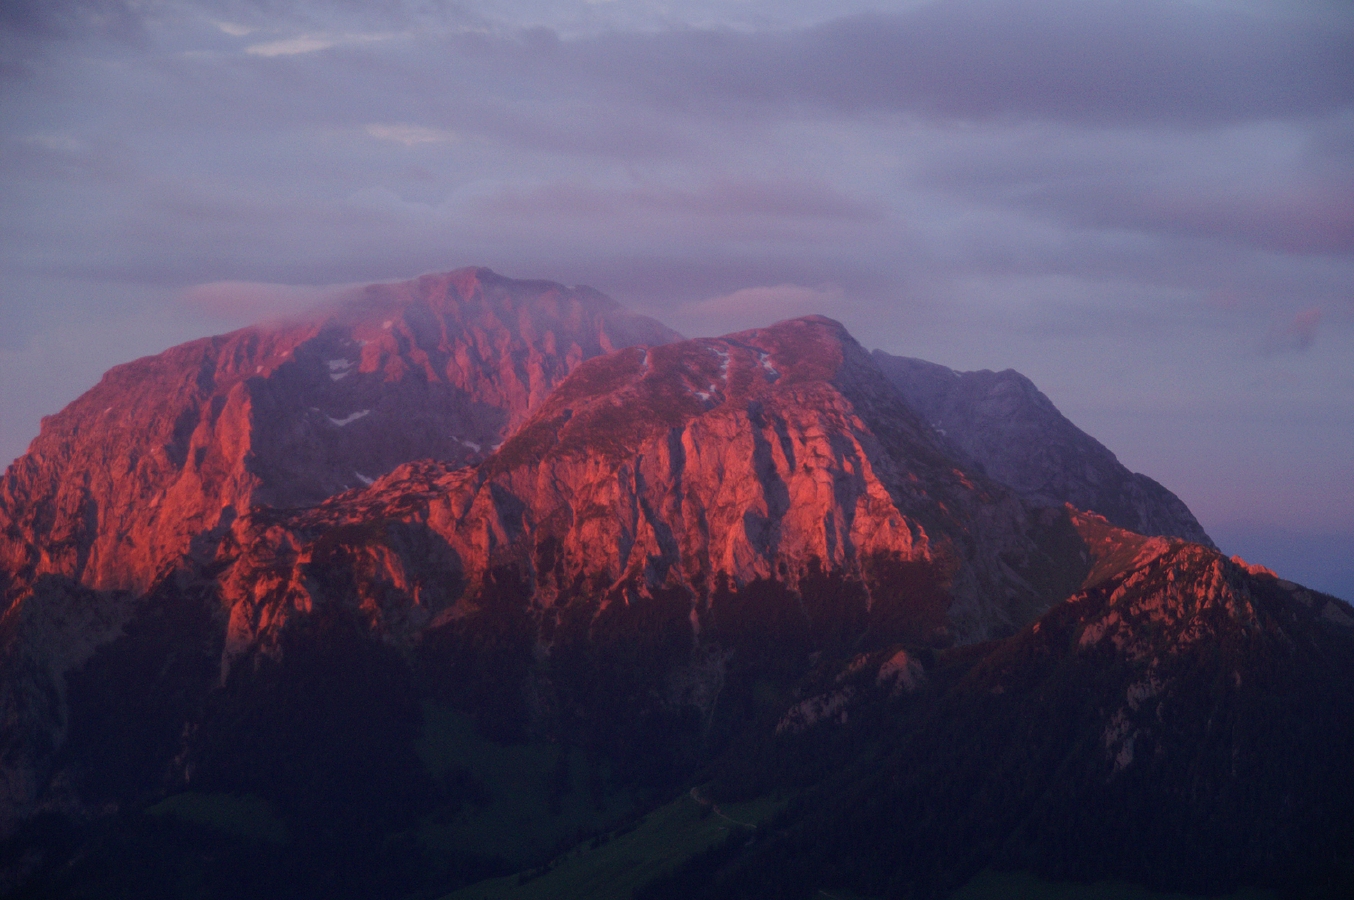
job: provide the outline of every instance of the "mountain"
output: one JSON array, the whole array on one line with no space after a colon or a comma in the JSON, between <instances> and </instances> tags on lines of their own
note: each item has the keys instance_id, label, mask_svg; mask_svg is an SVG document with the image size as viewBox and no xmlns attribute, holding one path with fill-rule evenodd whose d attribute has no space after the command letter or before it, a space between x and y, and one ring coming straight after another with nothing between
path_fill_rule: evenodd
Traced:
<instances>
[{"instance_id":1,"label":"mountain","mask_svg":"<svg viewBox=\"0 0 1354 900\"><path fill-rule=\"evenodd\" d=\"M67 732L66 675L127 628L145 598L177 570L211 560L237 517L255 509L306 506L381 476L408 460L434 458L457 466L483 458L583 360L638 342L661 343L680 336L653 320L630 313L596 291L540 281L516 281L474 268L364 289L337 306L297 320L267 324L192 342L110 370L99 384L43 424L40 435L0 481L0 739L0 832L41 793L41 773Z\"/></svg>"},{"instance_id":2,"label":"mountain","mask_svg":"<svg viewBox=\"0 0 1354 900\"><path fill-rule=\"evenodd\" d=\"M534 604L554 608L578 598L602 605L643 603L659 591L678 592L690 602L690 627L701 633L710 598L720 587L772 581L794 592L811 572L857 583L873 613L882 613L889 579L911 572L944 590L943 606L929 611L935 642L968 642L1017 629L1071 588L1081 561L1050 557L1041 543L1065 514L1038 515L1000 485L956 467L926 426L899 400L863 349L835 321L811 316L757 331L614 353L582 364L493 455L474 468L422 463L402 468L363 491L344 494L311 511L284 518L274 513L239 520L232 539L245 550L222 580L242 597L232 616L231 646L253 645L264 630L282 628L294 609L314 607L308 571L321 547L326 578L342 568L361 595L388 584L372 626L399 635L464 614L495 568L520 572Z\"/></svg>"},{"instance_id":3,"label":"mountain","mask_svg":"<svg viewBox=\"0 0 1354 900\"><path fill-rule=\"evenodd\" d=\"M1081 589L1016 635L992 644L943 651L901 678L898 658L886 649L825 673L805 704L835 709L837 716L763 742L727 768L711 793L728 797L783 780L811 757L822 777L806 800L732 862L711 853L695 879L671 878L642 897L804 897L841 891L866 896L946 896L982 869L1033 871L1056 880L1122 879L1164 890L1214 895L1257 884L1306 896L1344 896L1350 885L1350 814L1354 809L1354 775L1347 762L1354 745L1354 615L1348 605L1192 542L1122 532L1097 515L1075 513L1073 522L1095 561ZM1342 852L1346 860L1343 877L1328 874Z\"/></svg>"},{"instance_id":4,"label":"mountain","mask_svg":"<svg viewBox=\"0 0 1354 900\"><path fill-rule=\"evenodd\" d=\"M1213 543L1183 501L1149 477L1127 470L1107 448L1072 424L1030 380L1014 370L961 372L923 360L894 356L876 349L874 359L908 403L960 453L992 477L1033 502L1052 505L1068 504L1099 513L1118 526L1145 535L1175 536L1211 547Z\"/></svg>"},{"instance_id":5,"label":"mountain","mask_svg":"<svg viewBox=\"0 0 1354 900\"><path fill-rule=\"evenodd\" d=\"M483 458L569 371L588 358L636 343L660 343L680 337L653 320L632 314L592 289L503 278L486 269L464 269L402 283L370 286L339 306L299 320L254 327L193 342L114 368L93 388L55 416L44 419L41 434L0 480L0 568L21 584L52 574L98 590L145 590L186 552L207 556L235 516L257 506L302 506L367 482L412 459L433 458L460 464Z\"/></svg>"},{"instance_id":6,"label":"mountain","mask_svg":"<svg viewBox=\"0 0 1354 900\"><path fill-rule=\"evenodd\" d=\"M952 439L836 321L812 316L720 338L684 340L588 291L464 271L376 289L309 323L246 331L178 348L103 382L137 390L142 437L85 414L108 403L84 398L55 418L4 482L6 608L0 620L0 893L17 896L435 897L462 887L468 896L795 896L943 897L984 868L1013 868L1055 878L1115 877L1174 890L1295 884L1337 896L1354 860L1354 783L1344 763L1354 749L1354 609L1190 540L1131 532L1056 495L1030 493ZM175 484L174 517L86 452L105 444L112 459L157 459L165 420L194 421L181 466L146 470ZM1055 431L1019 406L990 426L1058 444L1048 458L1070 460L1089 437ZM121 498L128 511L114 516L24 497ZM243 351L282 333L294 335L273 370ZM1096 482L1085 465L1053 482L1070 491ZM147 550L127 521L168 534ZM647 840L665 862L631 857ZM729 837L711 843L710 816Z\"/></svg>"},{"instance_id":7,"label":"mountain","mask_svg":"<svg viewBox=\"0 0 1354 900\"><path fill-rule=\"evenodd\" d=\"M405 685L379 701L351 698L352 708L416 709L421 698L464 711L484 734L506 740L546 735L582 746L630 781L666 784L739 729L748 710L782 698L814 654L904 640L932 648L1013 632L1074 588L1084 567L1063 510L1034 511L1001 486L958 468L840 324L810 317L728 337L617 351L578 365L504 443L475 466L422 459L308 509L257 506L233 518L212 551L186 555L145 593L100 591L47 576L9 608L5 652L7 814L13 822L50 807L84 814L101 802L136 805L168 784L277 798L275 772L295 750L341 728L302 710L290 720L272 720L270 696L296 691L291 666L314 667L310 677L341 685L360 657Z\"/></svg>"}]
</instances>

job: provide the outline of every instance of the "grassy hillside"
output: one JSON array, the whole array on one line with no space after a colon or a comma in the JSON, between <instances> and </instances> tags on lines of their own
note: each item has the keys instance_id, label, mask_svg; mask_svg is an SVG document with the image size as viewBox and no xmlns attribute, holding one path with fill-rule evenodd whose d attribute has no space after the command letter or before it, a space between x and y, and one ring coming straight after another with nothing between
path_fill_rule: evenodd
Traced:
<instances>
[{"instance_id":1,"label":"grassy hillside","mask_svg":"<svg viewBox=\"0 0 1354 900\"><path fill-rule=\"evenodd\" d=\"M691 857L727 841L731 834L751 833L754 826L770 817L781 805L769 798L720 808L699 799L700 794L693 792L652 812L634 824L573 849L552 861L549 866L528 873L484 881L449 895L445 900L629 900L633 890Z\"/></svg>"}]
</instances>

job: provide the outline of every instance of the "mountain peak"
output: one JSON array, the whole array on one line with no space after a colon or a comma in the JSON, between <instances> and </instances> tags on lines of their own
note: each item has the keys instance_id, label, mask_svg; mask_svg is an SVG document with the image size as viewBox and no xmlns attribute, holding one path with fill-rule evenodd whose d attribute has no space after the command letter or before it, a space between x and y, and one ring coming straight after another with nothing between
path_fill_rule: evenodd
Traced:
<instances>
[{"instance_id":1,"label":"mountain peak","mask_svg":"<svg viewBox=\"0 0 1354 900\"><path fill-rule=\"evenodd\" d=\"M584 360L627 346L681 338L654 320L630 312L592 289L505 278L485 268L465 268L397 283L369 285L335 307L302 318L205 338L114 368L95 387L45 422L38 437L0 482L0 566L23 582L51 573L97 588L146 588L165 566L196 545L205 554L238 514L259 505L304 506L377 478L405 461L426 457L462 464L480 459Z\"/></svg>"}]
</instances>

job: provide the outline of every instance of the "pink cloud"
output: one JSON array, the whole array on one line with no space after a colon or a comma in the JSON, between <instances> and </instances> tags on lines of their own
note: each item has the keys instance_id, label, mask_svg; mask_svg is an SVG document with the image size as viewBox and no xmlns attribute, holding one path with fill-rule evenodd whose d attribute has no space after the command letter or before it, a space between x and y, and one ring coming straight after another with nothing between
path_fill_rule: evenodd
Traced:
<instances>
[{"instance_id":1,"label":"pink cloud","mask_svg":"<svg viewBox=\"0 0 1354 900\"><path fill-rule=\"evenodd\" d=\"M189 307L223 320L249 322L293 315L336 300L354 288L350 285L309 286L242 281L219 281L192 286L181 293L180 302Z\"/></svg>"},{"instance_id":2,"label":"pink cloud","mask_svg":"<svg viewBox=\"0 0 1354 900\"><path fill-rule=\"evenodd\" d=\"M825 184L807 180L728 181L717 180L698 187L640 186L613 188L581 183L552 183L529 188L508 187L479 201L479 211L511 216L610 217L623 213L642 215L677 215L711 218L745 218L874 221L884 214L879 205L853 198Z\"/></svg>"},{"instance_id":3,"label":"pink cloud","mask_svg":"<svg viewBox=\"0 0 1354 900\"><path fill-rule=\"evenodd\" d=\"M1225 195L1218 191L1192 196L1164 192L1146 203L1143 210L1166 227L1188 233L1221 235L1248 241L1266 249L1292 253L1344 253L1354 250L1354 190L1336 185L1294 185L1286 188L1245 192L1241 196Z\"/></svg>"},{"instance_id":4,"label":"pink cloud","mask_svg":"<svg viewBox=\"0 0 1354 900\"><path fill-rule=\"evenodd\" d=\"M1313 345L1322 314L1320 308L1314 308L1297 313L1290 321L1271 328L1266 337L1262 346L1266 353L1276 353L1286 351L1305 351Z\"/></svg>"},{"instance_id":5,"label":"pink cloud","mask_svg":"<svg viewBox=\"0 0 1354 900\"><path fill-rule=\"evenodd\" d=\"M784 319L813 314L833 315L844 299L843 290L835 285L805 286L790 283L771 286L756 286L739 289L727 294L686 304L677 312L682 323L692 334L714 334L765 326Z\"/></svg>"}]
</instances>

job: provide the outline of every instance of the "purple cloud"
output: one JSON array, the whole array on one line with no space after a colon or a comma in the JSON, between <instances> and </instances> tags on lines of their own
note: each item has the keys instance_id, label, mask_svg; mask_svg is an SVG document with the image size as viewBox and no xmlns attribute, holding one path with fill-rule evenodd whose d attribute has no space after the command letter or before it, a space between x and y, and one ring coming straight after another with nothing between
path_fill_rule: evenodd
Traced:
<instances>
[{"instance_id":1,"label":"purple cloud","mask_svg":"<svg viewBox=\"0 0 1354 900\"><path fill-rule=\"evenodd\" d=\"M548 216L572 219L589 218L679 216L709 219L763 221L781 219L862 222L878 221L884 212L878 204L852 198L825 184L801 180L721 179L694 188L659 185L637 185L610 189L581 183L551 183L524 190L509 186L475 201L476 211L511 218Z\"/></svg>"},{"instance_id":2,"label":"purple cloud","mask_svg":"<svg viewBox=\"0 0 1354 900\"><path fill-rule=\"evenodd\" d=\"M1317 330L1322 318L1322 312L1318 307L1298 312L1289 320L1270 329L1262 344L1263 351L1269 354L1291 351L1299 352L1309 350L1314 344Z\"/></svg>"},{"instance_id":3,"label":"purple cloud","mask_svg":"<svg viewBox=\"0 0 1354 900\"><path fill-rule=\"evenodd\" d=\"M1087 123L1214 124L1278 116L1321 115L1350 105L1354 80L1354 17L1335 6L1258 12L1157 0L1129 4L1046 0L952 0L918 5L900 13L860 15L785 34L695 30L643 35L606 35L560 48L566 64L620 91L641 94L677 111L738 112L774 105L817 107L847 113L890 110L944 119L1058 120ZM550 66L559 64L554 54L519 60Z\"/></svg>"}]
</instances>

